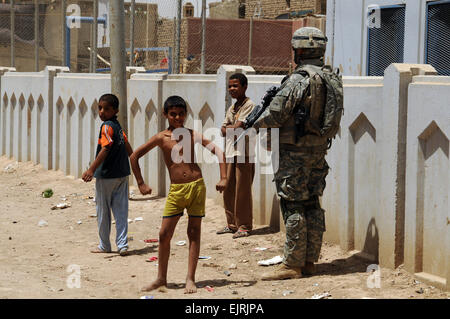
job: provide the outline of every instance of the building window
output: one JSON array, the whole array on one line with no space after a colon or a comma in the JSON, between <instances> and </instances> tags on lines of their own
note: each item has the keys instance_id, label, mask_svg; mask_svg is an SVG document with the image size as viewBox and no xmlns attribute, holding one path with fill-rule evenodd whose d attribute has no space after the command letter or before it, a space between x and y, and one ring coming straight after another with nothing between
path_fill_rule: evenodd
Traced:
<instances>
[{"instance_id":1,"label":"building window","mask_svg":"<svg viewBox=\"0 0 450 319\"><path fill-rule=\"evenodd\" d=\"M380 7L380 21L379 28L375 27L368 27L368 52L367 75L370 76L384 76L385 69L392 63L404 63L404 47L405 25L405 12L406 10L404 5L395 5L395 6Z\"/></svg>"},{"instance_id":2,"label":"building window","mask_svg":"<svg viewBox=\"0 0 450 319\"><path fill-rule=\"evenodd\" d=\"M427 21L426 40L425 59L425 63L433 66L437 71L439 75L443 75L450 76L450 46L449 42L450 36L450 1L436 1L427 3Z\"/></svg>"}]
</instances>

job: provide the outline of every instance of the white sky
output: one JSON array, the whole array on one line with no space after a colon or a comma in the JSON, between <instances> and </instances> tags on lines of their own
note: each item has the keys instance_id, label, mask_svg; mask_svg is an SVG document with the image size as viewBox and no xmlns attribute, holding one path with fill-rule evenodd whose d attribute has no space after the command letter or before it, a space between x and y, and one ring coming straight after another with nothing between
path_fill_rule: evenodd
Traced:
<instances>
[{"instance_id":1,"label":"white sky","mask_svg":"<svg viewBox=\"0 0 450 319\"><path fill-rule=\"evenodd\" d=\"M158 14L162 17L166 17L172 18L176 17L177 11L176 13L177 5L177 0L135 0L136 3L154 3L158 4ZM192 3L194 7L194 17L201 17L201 12L202 0L182 0L182 6L188 2ZM206 0L207 16L209 15L209 3L216 2L221 2L221 0ZM130 2L130 0L126 0L123 2Z\"/></svg>"}]
</instances>

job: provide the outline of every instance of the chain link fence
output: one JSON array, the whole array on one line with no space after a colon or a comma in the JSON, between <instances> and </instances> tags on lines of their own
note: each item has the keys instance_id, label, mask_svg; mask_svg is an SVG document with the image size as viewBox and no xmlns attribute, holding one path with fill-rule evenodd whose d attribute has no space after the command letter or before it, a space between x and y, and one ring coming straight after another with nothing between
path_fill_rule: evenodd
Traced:
<instances>
[{"instance_id":1,"label":"chain link fence","mask_svg":"<svg viewBox=\"0 0 450 319\"><path fill-rule=\"evenodd\" d=\"M266 15L249 0L207 1L204 11L206 19L202 19L202 0L149 0L124 3L125 43L127 50L126 65L143 67L149 72L188 73L215 73L221 64L251 65L258 74L286 74L295 67L290 42L292 34L298 27L310 25L319 27L325 32L325 16L300 17L300 11L274 18L276 11ZM110 68L108 13L108 0L97 0L95 9L93 0L66 1L56 0L22 1L3 0L0 4L0 66L14 66L19 71L40 71L47 65L69 65L72 72L108 72ZM98 11L97 40L95 43L95 30L93 21L94 9ZM301 14L314 13L313 10L303 10ZM76 16L80 16L84 20L72 20ZM37 45L35 39L37 33Z\"/></svg>"}]
</instances>

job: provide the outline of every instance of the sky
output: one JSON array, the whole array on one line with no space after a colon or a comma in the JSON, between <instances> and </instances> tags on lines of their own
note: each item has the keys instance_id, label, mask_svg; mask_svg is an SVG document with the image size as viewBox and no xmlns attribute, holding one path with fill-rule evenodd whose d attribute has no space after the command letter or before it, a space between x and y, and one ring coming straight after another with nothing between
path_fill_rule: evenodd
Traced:
<instances>
[{"instance_id":1,"label":"sky","mask_svg":"<svg viewBox=\"0 0 450 319\"><path fill-rule=\"evenodd\" d=\"M154 3L158 4L158 12L161 17L172 18L176 17L177 11L176 13L177 5L177 0L135 0L136 3ZM201 13L202 0L183 0L182 5L186 4L187 2L191 2L194 6L194 17L200 17ZM207 16L208 14L209 3L215 2L219 2L222 0L206 0L207 12ZM125 2L130 2L130 0L125 0Z\"/></svg>"}]
</instances>

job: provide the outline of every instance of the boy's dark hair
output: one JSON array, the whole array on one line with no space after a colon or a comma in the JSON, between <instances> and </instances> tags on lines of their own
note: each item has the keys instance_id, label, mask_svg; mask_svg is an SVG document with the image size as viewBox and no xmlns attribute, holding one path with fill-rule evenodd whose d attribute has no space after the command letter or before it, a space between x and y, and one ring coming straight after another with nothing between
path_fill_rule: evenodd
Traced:
<instances>
[{"instance_id":1,"label":"boy's dark hair","mask_svg":"<svg viewBox=\"0 0 450 319\"><path fill-rule=\"evenodd\" d=\"M239 80L240 83L243 87L248 85L248 80L246 76L244 74L240 73L235 73L231 75L229 79L231 79L229 80L235 79Z\"/></svg>"},{"instance_id":2,"label":"boy's dark hair","mask_svg":"<svg viewBox=\"0 0 450 319\"><path fill-rule=\"evenodd\" d=\"M102 101L108 102L107 103L107 104L115 109L118 109L119 107L119 101L117 97L113 94L105 94L100 97L99 102Z\"/></svg>"},{"instance_id":3,"label":"boy's dark hair","mask_svg":"<svg viewBox=\"0 0 450 319\"><path fill-rule=\"evenodd\" d=\"M164 103L164 113L166 113L167 114L170 108L175 107L180 107L184 109L187 113L187 106L185 101L182 97L178 96L169 96Z\"/></svg>"}]
</instances>

